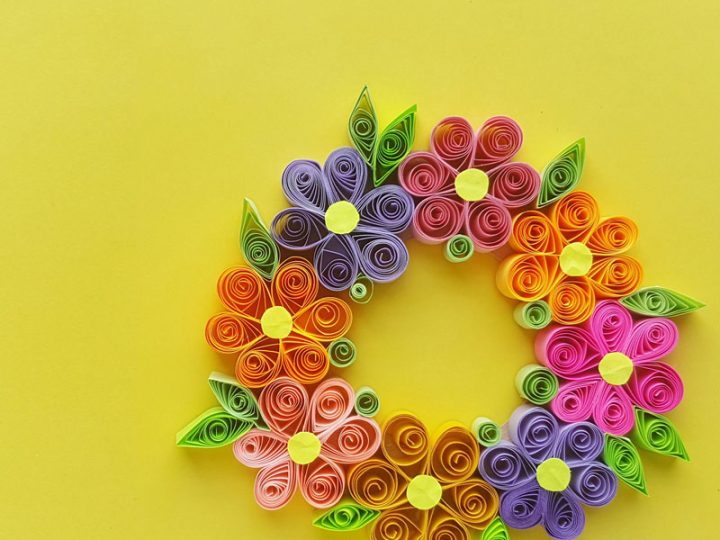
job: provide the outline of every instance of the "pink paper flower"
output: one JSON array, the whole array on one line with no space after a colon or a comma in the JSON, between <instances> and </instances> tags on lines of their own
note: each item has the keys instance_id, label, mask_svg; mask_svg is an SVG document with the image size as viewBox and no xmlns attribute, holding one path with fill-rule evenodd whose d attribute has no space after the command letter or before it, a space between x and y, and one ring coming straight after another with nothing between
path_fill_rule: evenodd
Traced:
<instances>
[{"instance_id":1,"label":"pink paper flower","mask_svg":"<svg viewBox=\"0 0 720 540\"><path fill-rule=\"evenodd\" d=\"M264 388L259 399L260 411L270 430L253 429L234 443L234 453L237 459L247 466L260 469L255 479L255 495L259 505L268 510L278 509L287 504L298 488L307 502L317 508L327 508L337 504L345 489L345 465L355 464L372 456L379 448L381 436L379 427L375 421L353 414L355 398L352 388L347 382L339 378L329 379L320 384L310 399L304 387L292 379L284 377L276 380Z\"/></svg>"},{"instance_id":2,"label":"pink paper flower","mask_svg":"<svg viewBox=\"0 0 720 540\"><path fill-rule=\"evenodd\" d=\"M654 318L634 321L629 311L617 301L607 299L597 304L595 311L584 327L562 326L551 327L538 334L535 347L537 358L563 381L550 407L558 417L567 422L577 422L592 418L603 431L615 435L624 435L634 427L634 406L656 413L665 413L675 408L683 398L683 386L681 378L671 366L659 360L671 352L677 344L678 330L673 322L664 318Z\"/></svg>"},{"instance_id":3,"label":"pink paper flower","mask_svg":"<svg viewBox=\"0 0 720 540\"><path fill-rule=\"evenodd\" d=\"M487 120L476 133L466 118L450 117L443 120L434 128L431 137L431 152L413 152L403 162L399 169L399 182L405 190L419 200L413 215L413 232L420 241L432 244L444 242L459 234L465 234L471 239L475 249L480 252L494 251L506 244L512 231L511 210L521 208L535 201L540 187L540 176L529 164L510 161L522 146L522 131L514 120L503 116L496 116Z\"/></svg>"}]
</instances>

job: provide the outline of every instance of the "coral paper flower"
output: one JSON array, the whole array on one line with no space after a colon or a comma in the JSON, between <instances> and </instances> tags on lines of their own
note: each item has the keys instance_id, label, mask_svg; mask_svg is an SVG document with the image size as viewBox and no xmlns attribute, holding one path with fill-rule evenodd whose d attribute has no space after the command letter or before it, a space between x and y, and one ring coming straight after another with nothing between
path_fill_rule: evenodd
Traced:
<instances>
[{"instance_id":1,"label":"coral paper flower","mask_svg":"<svg viewBox=\"0 0 720 540\"><path fill-rule=\"evenodd\" d=\"M467 234L478 252L494 251L506 244L512 229L510 210L526 206L536 200L540 187L540 176L529 164L509 161L522 146L522 130L512 119L501 116L489 118L475 134L466 118L450 117L443 120L434 128L431 137L431 152L416 152L406 158L399 169L399 183L411 194L421 200L414 212L413 228L416 238L427 243L441 243L460 233Z\"/></svg>"},{"instance_id":2,"label":"coral paper flower","mask_svg":"<svg viewBox=\"0 0 720 540\"><path fill-rule=\"evenodd\" d=\"M280 378L265 387L259 396L260 411L271 431L253 429L234 443L234 454L239 461L247 466L260 469L255 479L255 495L260 506L270 510L278 509L287 504L298 488L308 503L318 508L327 508L337 504L346 488L344 466L361 462L371 457L380 446L380 429L375 421L352 414L355 400L354 393L349 384L341 379L329 379L320 384L310 398L303 386L289 378Z\"/></svg>"},{"instance_id":3,"label":"coral paper flower","mask_svg":"<svg viewBox=\"0 0 720 540\"><path fill-rule=\"evenodd\" d=\"M607 300L598 304L591 318L584 327L550 327L537 335L536 354L539 360L564 381L552 403L552 409L560 419L570 422L592 419L603 431L615 435L624 435L633 428L635 419L633 405L657 413L665 413L676 407L684 397L682 379L672 367L658 360L671 352L677 344L678 332L676 325L667 318L653 318L634 322L629 311L617 301Z\"/></svg>"},{"instance_id":4,"label":"coral paper flower","mask_svg":"<svg viewBox=\"0 0 720 540\"><path fill-rule=\"evenodd\" d=\"M599 461L604 445L602 432L591 423L579 423L561 426L549 412L539 407L520 406L513 414L508 424L510 439L484 451L480 461L480 474L493 486L501 491L500 515L508 526L519 529L526 529L542 524L550 537L560 540L568 540L580 536L586 519L580 503L591 506L604 506L616 496L618 481L612 470Z\"/></svg>"},{"instance_id":5,"label":"coral paper flower","mask_svg":"<svg viewBox=\"0 0 720 540\"><path fill-rule=\"evenodd\" d=\"M331 153L322 170L318 163L306 160L297 160L289 164L283 174L282 183L285 196L295 207L281 211L272 222L272 234L279 245L291 250L314 250L314 265L321 283L330 290L339 291L347 289L354 283L360 272L376 282L386 282L394 280L406 270L409 256L406 247L398 235L410 225L414 205L412 198L398 186L384 185L368 191L368 175L367 166L358 152L351 148L341 148Z\"/></svg>"},{"instance_id":6,"label":"coral paper flower","mask_svg":"<svg viewBox=\"0 0 720 540\"><path fill-rule=\"evenodd\" d=\"M318 299L318 279L311 265L302 258L289 258L278 267L269 284L253 270L245 267L233 267L223 273L218 282L218 294L227 311L214 316L207 323L205 333L207 342L216 350L222 353L238 355L235 370L237 379L244 385L251 388L262 387L284 374L304 384L319 382L327 373L330 365L327 350L323 344L343 336L350 327L352 316L349 306L339 298L327 297Z\"/></svg>"},{"instance_id":7,"label":"coral paper flower","mask_svg":"<svg viewBox=\"0 0 720 540\"><path fill-rule=\"evenodd\" d=\"M526 302L547 298L555 322L571 325L583 322L592 314L597 298L615 298L627 295L636 290L642 280L642 268L635 259L621 255L633 245L637 237L637 227L631 220L621 217L600 219L597 201L586 192L574 192L561 199L553 206L549 217L539 211L526 211L515 217L509 245L518 253L507 258L500 265L497 276L498 289L507 296Z\"/></svg>"},{"instance_id":8,"label":"coral paper flower","mask_svg":"<svg viewBox=\"0 0 720 540\"><path fill-rule=\"evenodd\" d=\"M447 428L430 448L427 430L417 418L408 414L400 414L389 419L384 426L381 446L383 458L376 457L355 465L349 475L348 488L351 495L359 504L383 512L373 526L372 540L410 540L431 539L470 540L470 529L484 529L497 514L499 501L497 492L481 478L474 477L479 457L479 448L472 434L460 426Z\"/></svg>"}]
</instances>

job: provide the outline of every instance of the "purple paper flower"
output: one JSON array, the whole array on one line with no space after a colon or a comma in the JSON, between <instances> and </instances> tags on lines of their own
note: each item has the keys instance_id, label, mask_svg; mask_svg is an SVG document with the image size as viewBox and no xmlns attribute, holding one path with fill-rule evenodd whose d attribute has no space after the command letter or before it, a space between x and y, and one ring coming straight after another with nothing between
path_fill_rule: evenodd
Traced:
<instances>
[{"instance_id":1,"label":"purple paper flower","mask_svg":"<svg viewBox=\"0 0 720 540\"><path fill-rule=\"evenodd\" d=\"M597 426L586 422L562 425L545 409L524 405L515 410L509 422L510 441L504 441L484 451L479 464L480 474L501 493L500 515L510 528L525 529L542 524L549 536L558 540L568 540L580 536L585 524L585 515L580 503L591 506L605 506L615 497L618 483L617 478L611 469L599 461L604 445L603 434Z\"/></svg>"},{"instance_id":2,"label":"purple paper flower","mask_svg":"<svg viewBox=\"0 0 720 540\"><path fill-rule=\"evenodd\" d=\"M360 273L377 282L393 281L405 271L409 257L406 247L398 235L408 227L412 219L414 207L412 198L397 185L384 185L366 192L368 185L367 167L359 153L351 148L340 148L330 154L322 169L317 162L306 160L296 160L289 164L283 173L282 184L286 197L295 207L281 211L272 221L272 235L280 246L292 250L314 250L314 265L321 283L328 289L335 291L345 290L353 284Z\"/></svg>"}]
</instances>

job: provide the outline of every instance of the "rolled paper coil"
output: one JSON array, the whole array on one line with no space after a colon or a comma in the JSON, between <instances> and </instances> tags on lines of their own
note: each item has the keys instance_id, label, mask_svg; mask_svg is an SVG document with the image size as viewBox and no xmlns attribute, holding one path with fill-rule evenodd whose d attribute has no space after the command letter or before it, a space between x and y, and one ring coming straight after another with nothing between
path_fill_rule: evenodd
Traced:
<instances>
[{"instance_id":1,"label":"rolled paper coil","mask_svg":"<svg viewBox=\"0 0 720 540\"><path fill-rule=\"evenodd\" d=\"M345 368L351 365L356 360L357 350L355 345L349 338L339 338L328 345L328 354L332 365L339 368Z\"/></svg>"},{"instance_id":2,"label":"rolled paper coil","mask_svg":"<svg viewBox=\"0 0 720 540\"><path fill-rule=\"evenodd\" d=\"M473 421L471 430L480 445L484 447L490 447L496 445L501 440L502 434L501 428L497 423L490 419L483 417L478 417Z\"/></svg>"},{"instance_id":3,"label":"rolled paper coil","mask_svg":"<svg viewBox=\"0 0 720 540\"><path fill-rule=\"evenodd\" d=\"M367 386L359 388L356 392L355 409L358 414L365 417L373 417L378 413L380 406L380 402L379 398L374 390Z\"/></svg>"},{"instance_id":4,"label":"rolled paper coil","mask_svg":"<svg viewBox=\"0 0 720 540\"><path fill-rule=\"evenodd\" d=\"M472 241L467 235L458 234L449 239L445 245L444 255L447 260L454 263L464 262L470 259L474 252L474 246Z\"/></svg>"},{"instance_id":5,"label":"rolled paper coil","mask_svg":"<svg viewBox=\"0 0 720 540\"><path fill-rule=\"evenodd\" d=\"M516 389L521 396L526 400L536 405L543 405L550 402L557 393L559 388L559 382L556 376L548 369L542 366L535 364L529 364L520 369L517 374L515 380Z\"/></svg>"},{"instance_id":6,"label":"rolled paper coil","mask_svg":"<svg viewBox=\"0 0 720 540\"><path fill-rule=\"evenodd\" d=\"M539 330L545 328L552 321L552 314L549 305L542 300L532 302L519 304L514 311L514 318L518 325L526 329L535 330Z\"/></svg>"},{"instance_id":7,"label":"rolled paper coil","mask_svg":"<svg viewBox=\"0 0 720 540\"><path fill-rule=\"evenodd\" d=\"M362 304L368 303L372 298L374 290L374 283L366 276L359 276L349 289L350 298L357 303Z\"/></svg>"}]
</instances>

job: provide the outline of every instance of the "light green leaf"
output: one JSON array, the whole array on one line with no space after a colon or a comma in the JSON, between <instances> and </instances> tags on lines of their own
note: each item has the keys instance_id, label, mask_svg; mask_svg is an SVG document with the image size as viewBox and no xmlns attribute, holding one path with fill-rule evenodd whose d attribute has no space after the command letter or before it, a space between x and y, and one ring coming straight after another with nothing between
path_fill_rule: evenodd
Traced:
<instances>
[{"instance_id":1,"label":"light green leaf","mask_svg":"<svg viewBox=\"0 0 720 540\"><path fill-rule=\"evenodd\" d=\"M566 148L551 161L545 168L542 173L541 185L537 203L537 207L543 207L551 204L570 192L577 186L582 174L585 157L585 139L581 138Z\"/></svg>"},{"instance_id":2,"label":"light green leaf","mask_svg":"<svg viewBox=\"0 0 720 540\"><path fill-rule=\"evenodd\" d=\"M643 288L630 295L625 297L619 301L630 310L645 316L666 317L673 317L687 314L697 310L706 305L690 297L666 288L656 286Z\"/></svg>"},{"instance_id":3,"label":"light green leaf","mask_svg":"<svg viewBox=\"0 0 720 540\"><path fill-rule=\"evenodd\" d=\"M507 527L501 517L497 515L483 532L481 540L509 540L510 536Z\"/></svg>"},{"instance_id":4,"label":"light green leaf","mask_svg":"<svg viewBox=\"0 0 720 540\"><path fill-rule=\"evenodd\" d=\"M630 439L625 437L621 437L605 434L604 455L604 461L616 474L618 478L632 488L648 496L643 465L638 450Z\"/></svg>"},{"instance_id":5,"label":"light green leaf","mask_svg":"<svg viewBox=\"0 0 720 540\"><path fill-rule=\"evenodd\" d=\"M662 416L639 408L635 408L635 427L632 433L632 437L636 444L641 447L653 452L668 456L676 457L689 462L689 457L681 438L673 424L666 418Z\"/></svg>"},{"instance_id":6,"label":"light green leaf","mask_svg":"<svg viewBox=\"0 0 720 540\"><path fill-rule=\"evenodd\" d=\"M409 153L414 142L415 132L415 122L416 106L413 105L394 120L383 132L378 141L373 158L374 184L376 188L381 185Z\"/></svg>"},{"instance_id":7,"label":"light green leaf","mask_svg":"<svg viewBox=\"0 0 720 540\"><path fill-rule=\"evenodd\" d=\"M221 407L215 407L204 412L177 434L176 439L177 446L201 448L215 448L227 445L235 441L253 427L253 422L241 420L229 414Z\"/></svg>"},{"instance_id":8,"label":"light green leaf","mask_svg":"<svg viewBox=\"0 0 720 540\"><path fill-rule=\"evenodd\" d=\"M342 503L312 521L314 526L323 529L331 531L354 531L362 528L374 520L380 515L379 511L367 508L355 503Z\"/></svg>"},{"instance_id":9,"label":"light green leaf","mask_svg":"<svg viewBox=\"0 0 720 540\"><path fill-rule=\"evenodd\" d=\"M257 400L250 390L238 383L235 378L214 371L209 377L209 384L213 393L221 406L230 414L239 419L248 421L256 424L260 418L260 414Z\"/></svg>"},{"instance_id":10,"label":"light green leaf","mask_svg":"<svg viewBox=\"0 0 720 540\"><path fill-rule=\"evenodd\" d=\"M251 199L244 198L243 213L240 237L240 246L245 260L265 279L271 279L278 265L280 257L279 250L269 231L262 221L258 211Z\"/></svg>"},{"instance_id":11,"label":"light green leaf","mask_svg":"<svg viewBox=\"0 0 720 540\"><path fill-rule=\"evenodd\" d=\"M372 158L377 140L378 130L378 122L376 114L367 86L362 90L349 119L348 127L349 135L354 145L368 165L372 165Z\"/></svg>"}]
</instances>

